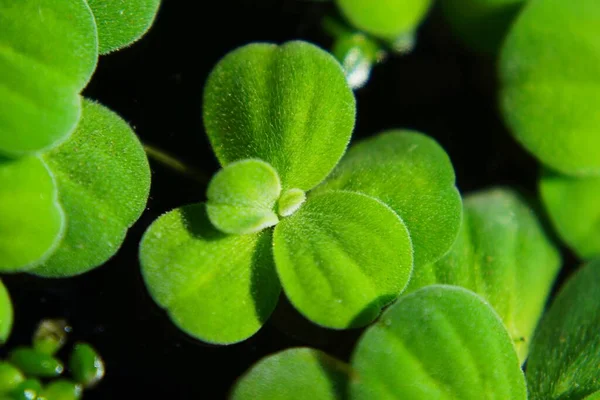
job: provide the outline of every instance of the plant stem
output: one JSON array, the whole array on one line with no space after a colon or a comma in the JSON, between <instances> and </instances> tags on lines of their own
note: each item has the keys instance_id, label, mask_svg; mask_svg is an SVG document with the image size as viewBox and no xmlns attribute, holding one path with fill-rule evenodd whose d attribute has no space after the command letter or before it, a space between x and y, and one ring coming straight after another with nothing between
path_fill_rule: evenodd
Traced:
<instances>
[{"instance_id":1,"label":"plant stem","mask_svg":"<svg viewBox=\"0 0 600 400\"><path fill-rule=\"evenodd\" d=\"M204 185L208 183L208 178L206 174L184 163L173 156L149 144L144 144L143 147L148 157L161 164L180 174L190 178Z\"/></svg>"}]
</instances>

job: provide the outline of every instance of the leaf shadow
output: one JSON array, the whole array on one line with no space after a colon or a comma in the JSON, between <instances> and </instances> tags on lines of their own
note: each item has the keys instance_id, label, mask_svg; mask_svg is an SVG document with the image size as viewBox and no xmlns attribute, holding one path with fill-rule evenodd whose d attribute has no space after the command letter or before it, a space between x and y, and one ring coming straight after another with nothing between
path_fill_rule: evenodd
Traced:
<instances>
[{"instance_id":1,"label":"leaf shadow","mask_svg":"<svg viewBox=\"0 0 600 400\"><path fill-rule=\"evenodd\" d=\"M364 327L370 324L378 319L383 310L394 302L401 295L382 295L375 299L370 303L360 312L353 318L349 326L351 328L359 328Z\"/></svg>"}]
</instances>

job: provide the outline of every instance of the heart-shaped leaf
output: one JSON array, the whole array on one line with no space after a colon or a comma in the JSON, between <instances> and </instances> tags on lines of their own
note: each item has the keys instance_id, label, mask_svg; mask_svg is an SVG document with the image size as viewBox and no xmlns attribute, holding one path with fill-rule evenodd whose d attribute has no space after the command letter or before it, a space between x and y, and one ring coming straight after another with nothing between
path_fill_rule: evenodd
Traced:
<instances>
[{"instance_id":1,"label":"heart-shaped leaf","mask_svg":"<svg viewBox=\"0 0 600 400\"><path fill-rule=\"evenodd\" d=\"M153 223L144 236L140 248L140 261L145 282L150 293L156 302L168 311L171 318L176 325L192 336L207 342L225 344L238 342L251 336L260 329L275 307L280 293L280 286L273 263L270 230L248 235L227 235L215 229L209 220L203 203L180 208L166 214Z\"/></svg>"},{"instance_id":2,"label":"heart-shaped leaf","mask_svg":"<svg viewBox=\"0 0 600 400\"><path fill-rule=\"evenodd\" d=\"M65 217L58 200L58 193L54 178L43 161L36 156L20 158L16 160L0 159L0 271L5 272L19 271L29 269L50 255L58 245L64 234Z\"/></svg>"},{"instance_id":3,"label":"heart-shaped leaf","mask_svg":"<svg viewBox=\"0 0 600 400\"><path fill-rule=\"evenodd\" d=\"M309 319L318 324L328 327L341 329L366 325L378 316L382 308L397 297L407 284L412 270L412 249L407 229L400 218L390 209L378 200L359 193L334 191L310 196L302 207L293 215L284 219L276 226L274 236L274 253L277 271L286 294L294 306Z\"/></svg>"},{"instance_id":4,"label":"heart-shaped leaf","mask_svg":"<svg viewBox=\"0 0 600 400\"><path fill-rule=\"evenodd\" d=\"M97 42L96 27L93 16L85 0L0 0L0 87L0 153L12 156L33 152L49 147L65 139L74 129L80 115L80 101L79 92L86 84L94 71L97 60Z\"/></svg>"},{"instance_id":5,"label":"heart-shaped leaf","mask_svg":"<svg viewBox=\"0 0 600 400\"><path fill-rule=\"evenodd\" d=\"M306 348L296 348L280 352L263 359L242 376L235 386L231 396L231 400L303 400L307 399L320 400L337 400L345 398L346 387L350 372L349 367L343 363L317 350Z\"/></svg>"},{"instance_id":6,"label":"heart-shaped leaf","mask_svg":"<svg viewBox=\"0 0 600 400\"><path fill-rule=\"evenodd\" d=\"M561 238L582 258L589 258L600 254L600 177L577 178L546 171L540 181L540 194L554 227Z\"/></svg>"},{"instance_id":7,"label":"heart-shaped leaf","mask_svg":"<svg viewBox=\"0 0 600 400\"><path fill-rule=\"evenodd\" d=\"M378 37L390 40L394 40L400 36L413 34L416 29L430 8L432 0L381 0L377 1L367 0L335 0L342 13L349 21L353 25L357 28Z\"/></svg>"},{"instance_id":8,"label":"heart-shaped leaf","mask_svg":"<svg viewBox=\"0 0 600 400\"><path fill-rule=\"evenodd\" d=\"M357 143L351 147L338 166L330 176L317 190L341 189L360 192L379 199L385 203L401 216L410 232L415 258L415 266L421 266L435 261L447 253L457 237L460 225L462 210L462 202L458 191L455 186L455 174L451 163L446 153L433 139L419 133L408 131L388 131L377 136Z\"/></svg>"},{"instance_id":9,"label":"heart-shaped leaf","mask_svg":"<svg viewBox=\"0 0 600 400\"><path fill-rule=\"evenodd\" d=\"M527 366L527 375L531 400L578 400L600 390L600 301L600 260L597 260L580 269L562 288L537 330L531 348L531 353Z\"/></svg>"},{"instance_id":10,"label":"heart-shaped leaf","mask_svg":"<svg viewBox=\"0 0 600 400\"><path fill-rule=\"evenodd\" d=\"M7 340L10 334L12 328L13 322L13 311L12 302L9 294L4 284L0 280L0 346L4 344Z\"/></svg>"},{"instance_id":11,"label":"heart-shaped leaf","mask_svg":"<svg viewBox=\"0 0 600 400\"><path fill-rule=\"evenodd\" d=\"M444 15L454 33L466 44L475 50L491 54L497 53L511 25L527 0L441 0L439 4Z\"/></svg>"},{"instance_id":12,"label":"heart-shaped leaf","mask_svg":"<svg viewBox=\"0 0 600 400\"><path fill-rule=\"evenodd\" d=\"M279 219L274 209L281 192L281 183L276 171L266 162L254 159L234 162L228 165L214 176L208 187L207 194L207 208L209 219L221 231L231 234L246 234L260 231L277 223Z\"/></svg>"},{"instance_id":13,"label":"heart-shaped leaf","mask_svg":"<svg viewBox=\"0 0 600 400\"><path fill-rule=\"evenodd\" d=\"M331 55L313 45L303 42L290 42L281 46L270 44L250 44L232 52L222 59L212 72L206 84L204 98L204 123L215 153L223 165L239 160L257 158L270 163L279 174L284 189L296 188L307 191L323 180L337 163L345 150L353 130L355 113L355 102L353 94L347 83L341 66Z\"/></svg>"},{"instance_id":14,"label":"heart-shaped leaf","mask_svg":"<svg viewBox=\"0 0 600 400\"><path fill-rule=\"evenodd\" d=\"M560 265L560 254L550 241L532 209L513 191L498 188L466 196L463 223L459 237L448 255L432 265L415 269L408 291L434 283L462 286L479 294L491 304L502 318L515 345L521 361L525 360L534 330L541 315Z\"/></svg>"},{"instance_id":15,"label":"heart-shaped leaf","mask_svg":"<svg viewBox=\"0 0 600 400\"><path fill-rule=\"evenodd\" d=\"M104 263L116 253L123 241L128 229L139 217L143 211L149 194L150 170L145 153L139 141L127 123L107 108L90 101L85 101L81 120L76 130L68 141L43 156L54 176L58 186L60 202L64 209L67 221L65 236L52 256L31 272L43 276L57 277L78 275Z\"/></svg>"},{"instance_id":16,"label":"heart-shaped leaf","mask_svg":"<svg viewBox=\"0 0 600 400\"><path fill-rule=\"evenodd\" d=\"M484 300L468 290L452 286L434 285L420 290L402 298L385 312L374 326L368 329L359 342L352 358L352 365L359 377L351 386L351 400L396 399L426 400L437 399L485 400L490 399L526 400L527 396L525 381L511 340L498 316Z\"/></svg>"},{"instance_id":17,"label":"heart-shaped leaf","mask_svg":"<svg viewBox=\"0 0 600 400\"><path fill-rule=\"evenodd\" d=\"M106 54L119 49L130 45L139 39L148 31L154 20L160 4L160 0L87 0L93 12L97 24L98 30L99 50L100 54Z\"/></svg>"},{"instance_id":18,"label":"heart-shaped leaf","mask_svg":"<svg viewBox=\"0 0 600 400\"><path fill-rule=\"evenodd\" d=\"M512 28L501 51L500 68L501 91L500 98L505 118L516 138L531 152L545 164L556 170L569 175L579 175L600 174L600 137L598 133L600 100L598 89L600 73L600 46L597 39L600 34L600 2L593 0L566 1L562 0L528 1Z\"/></svg>"}]
</instances>

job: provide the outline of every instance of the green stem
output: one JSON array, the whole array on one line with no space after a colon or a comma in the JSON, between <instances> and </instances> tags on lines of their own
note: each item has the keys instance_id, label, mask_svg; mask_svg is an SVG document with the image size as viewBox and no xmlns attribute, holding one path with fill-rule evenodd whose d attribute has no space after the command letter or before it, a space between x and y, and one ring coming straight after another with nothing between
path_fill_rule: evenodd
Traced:
<instances>
[{"instance_id":1,"label":"green stem","mask_svg":"<svg viewBox=\"0 0 600 400\"><path fill-rule=\"evenodd\" d=\"M195 180L199 183L204 184L208 184L208 178L206 174L184 163L173 156L149 144L144 144L144 149L148 157L161 164L180 174Z\"/></svg>"}]
</instances>

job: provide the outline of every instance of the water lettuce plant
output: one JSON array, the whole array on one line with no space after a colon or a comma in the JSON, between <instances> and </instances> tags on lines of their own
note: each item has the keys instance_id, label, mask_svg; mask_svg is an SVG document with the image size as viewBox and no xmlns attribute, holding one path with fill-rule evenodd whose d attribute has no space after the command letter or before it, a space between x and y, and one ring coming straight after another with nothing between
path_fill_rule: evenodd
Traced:
<instances>
[{"instance_id":1,"label":"water lettuce plant","mask_svg":"<svg viewBox=\"0 0 600 400\"><path fill-rule=\"evenodd\" d=\"M548 236L532 207L515 191L507 188L492 188L465 196L462 226L457 239L449 253L441 259L425 266L415 269L407 292L432 284L445 284L461 286L477 293L492 305L503 321L514 343L521 362L525 361L535 328L542 314L551 289L561 265L560 253Z\"/></svg>"},{"instance_id":2,"label":"water lettuce plant","mask_svg":"<svg viewBox=\"0 0 600 400\"><path fill-rule=\"evenodd\" d=\"M235 400L259 399L270 400L311 398L327 400L384 399L406 398L411 399L472 399L593 400L600 395L598 365L600 354L600 306L597 300L600 293L600 261L594 261L580 269L561 290L535 333L524 379L513 341L499 317L487 302L474 293L459 287L440 285L427 286L401 298L382 314L378 322L366 330L358 342L348 365L314 349L290 349L263 359L242 376L233 389L230 397Z\"/></svg>"},{"instance_id":3,"label":"water lettuce plant","mask_svg":"<svg viewBox=\"0 0 600 400\"><path fill-rule=\"evenodd\" d=\"M383 308L400 294L408 282L414 265L436 261L449 250L459 230L462 208L449 158L435 141L417 132L390 131L353 146L343 159L354 126L355 102L340 65L326 52L305 42L290 42L283 45L251 44L229 53L212 71L204 91L204 122L212 146L223 167L209 184L206 203L191 204L167 213L151 225L139 246L142 272L150 294L182 330L203 341L222 344L238 342L254 334L265 323L277 303L281 289L300 312L318 325L339 329L363 326L374 320Z\"/></svg>"},{"instance_id":4,"label":"water lettuce plant","mask_svg":"<svg viewBox=\"0 0 600 400\"><path fill-rule=\"evenodd\" d=\"M499 72L501 84L500 101L504 117L515 138L544 164L554 170L563 174L580 176L600 174L600 135L598 135L599 117L596 111L600 105L595 83L599 73L600 48L597 43L597 38L600 33L600 3L594 0L563 1L559 0L532 0L527 3L511 28L501 51L499 66Z\"/></svg>"}]
</instances>

